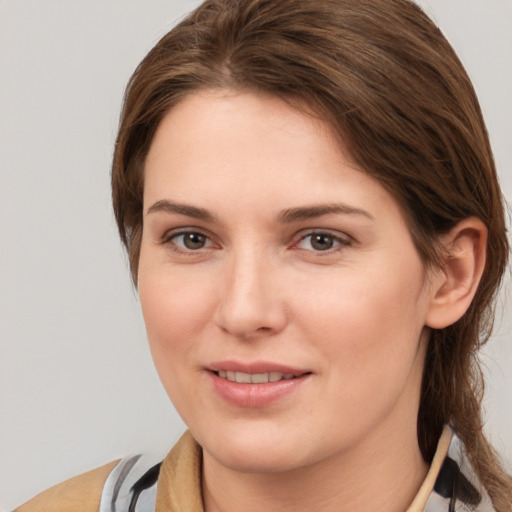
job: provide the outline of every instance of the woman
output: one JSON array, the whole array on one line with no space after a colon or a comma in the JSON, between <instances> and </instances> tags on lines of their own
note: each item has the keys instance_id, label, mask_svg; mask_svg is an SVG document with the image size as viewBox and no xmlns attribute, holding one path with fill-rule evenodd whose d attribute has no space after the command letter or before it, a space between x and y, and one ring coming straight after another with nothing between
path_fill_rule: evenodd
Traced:
<instances>
[{"instance_id":1,"label":"woman","mask_svg":"<svg viewBox=\"0 0 512 512\"><path fill-rule=\"evenodd\" d=\"M512 484L483 435L480 408L481 380L475 352L491 332L493 301L506 265L508 250L502 201L483 120L471 83L449 44L417 6L405 0L282 0L210 1L204 3L159 42L137 69L128 86L114 157L112 177L114 210L139 292L154 361L166 390L190 430L160 465L136 457L111 464L39 498L39 503L82 510L263 510L485 510L508 511L512 505Z\"/></svg>"}]
</instances>

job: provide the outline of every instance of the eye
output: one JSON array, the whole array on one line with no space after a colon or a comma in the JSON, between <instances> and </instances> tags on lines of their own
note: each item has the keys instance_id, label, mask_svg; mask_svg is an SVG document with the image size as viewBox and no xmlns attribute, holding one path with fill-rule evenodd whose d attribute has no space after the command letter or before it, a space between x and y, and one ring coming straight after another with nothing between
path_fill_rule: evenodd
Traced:
<instances>
[{"instance_id":1,"label":"eye","mask_svg":"<svg viewBox=\"0 0 512 512\"><path fill-rule=\"evenodd\" d=\"M200 232L192 231L182 231L177 233L172 233L162 241L167 244L170 243L174 245L176 249L174 250L189 251L196 251L210 247L212 243L209 237Z\"/></svg>"},{"instance_id":2,"label":"eye","mask_svg":"<svg viewBox=\"0 0 512 512\"><path fill-rule=\"evenodd\" d=\"M350 245L350 241L339 236L334 235L330 233L318 232L310 233L302 237L296 246L297 249L311 250L318 252L323 252Z\"/></svg>"}]
</instances>

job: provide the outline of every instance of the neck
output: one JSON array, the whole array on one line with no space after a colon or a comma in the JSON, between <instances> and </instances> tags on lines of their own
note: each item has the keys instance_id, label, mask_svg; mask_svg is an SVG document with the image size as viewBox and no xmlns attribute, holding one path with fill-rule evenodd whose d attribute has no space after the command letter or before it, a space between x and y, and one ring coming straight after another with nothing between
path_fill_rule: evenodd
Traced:
<instances>
[{"instance_id":1,"label":"neck","mask_svg":"<svg viewBox=\"0 0 512 512\"><path fill-rule=\"evenodd\" d=\"M313 466L296 469L284 473L262 474L239 472L221 465L205 452L203 462L203 499L206 512L232 512L241 510L252 512L264 510L268 512L278 511L365 512L369 510L377 512L402 512L410 505L426 474L428 467L421 457L416 434L416 425L409 424L398 430L381 429L377 434L363 440L348 451L337 453Z\"/></svg>"}]
</instances>

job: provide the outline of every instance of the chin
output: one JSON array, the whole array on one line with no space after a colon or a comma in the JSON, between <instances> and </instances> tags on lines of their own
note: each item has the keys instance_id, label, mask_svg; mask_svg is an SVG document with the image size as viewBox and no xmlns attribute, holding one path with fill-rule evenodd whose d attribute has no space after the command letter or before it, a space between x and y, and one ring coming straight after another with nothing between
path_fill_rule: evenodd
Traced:
<instances>
[{"instance_id":1,"label":"chin","mask_svg":"<svg viewBox=\"0 0 512 512\"><path fill-rule=\"evenodd\" d=\"M258 448L244 451L240 450L235 450L231 446L229 451L225 451L215 450L215 453L209 452L219 463L233 471L242 473L263 474L271 474L284 473L298 469L304 466L297 456L297 454L284 452L276 449L270 450Z\"/></svg>"},{"instance_id":2,"label":"chin","mask_svg":"<svg viewBox=\"0 0 512 512\"><path fill-rule=\"evenodd\" d=\"M234 471L245 473L281 473L293 470L308 465L307 457L304 449L308 444L304 441L295 440L293 435L283 436L282 431L273 436L270 432L257 432L258 428L254 425L251 429L253 433L246 431L231 432L214 435L208 434L204 437L199 434L196 438L203 448L220 464ZM300 452L296 448L303 448Z\"/></svg>"}]
</instances>

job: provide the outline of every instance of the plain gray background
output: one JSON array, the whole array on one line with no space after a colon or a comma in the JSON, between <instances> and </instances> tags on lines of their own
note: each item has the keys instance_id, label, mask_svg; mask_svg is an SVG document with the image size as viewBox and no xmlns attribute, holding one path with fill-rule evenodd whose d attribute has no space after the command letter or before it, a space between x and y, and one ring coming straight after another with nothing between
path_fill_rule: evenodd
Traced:
<instances>
[{"instance_id":1,"label":"plain gray background","mask_svg":"<svg viewBox=\"0 0 512 512\"><path fill-rule=\"evenodd\" d=\"M0 489L0 510L7 510L53 484L124 455L142 451L167 451L185 428L162 389L152 365L136 295L130 284L126 261L117 238L110 206L109 167L123 89L136 64L177 19L199 3L192 0L0 0ZM512 201L512 0L423 0L423 4L454 45L472 77L485 114L505 194ZM486 401L487 431L512 468L512 307L502 293L502 319L483 357L489 379Z\"/></svg>"}]
</instances>

